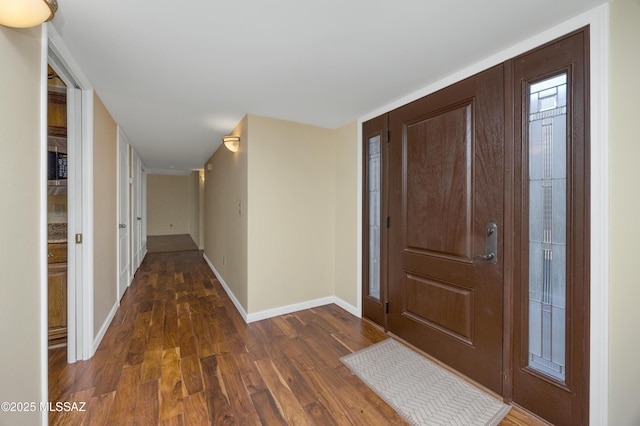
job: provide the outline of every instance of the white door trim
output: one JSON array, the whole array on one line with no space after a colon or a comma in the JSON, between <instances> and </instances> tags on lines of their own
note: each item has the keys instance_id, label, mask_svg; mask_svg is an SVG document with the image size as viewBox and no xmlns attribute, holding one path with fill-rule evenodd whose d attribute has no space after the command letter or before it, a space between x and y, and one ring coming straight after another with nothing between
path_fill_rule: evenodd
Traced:
<instances>
[{"instance_id":1,"label":"white door trim","mask_svg":"<svg viewBox=\"0 0 640 426\"><path fill-rule=\"evenodd\" d=\"M48 102L48 84L46 76L48 72L48 38L47 25L43 25L41 34L40 71L41 78L40 95L41 99L39 123L40 129L40 156L39 169L42 174L40 182L40 210L39 214L40 220L40 249L39 253L40 285L40 333L39 337L41 350L40 355L40 401L48 401L48 271L47 255L48 251L47 206L47 182L45 178L48 165L46 152L48 143L48 118L47 114ZM48 425L48 411L41 411L41 426Z\"/></svg>"}]
</instances>

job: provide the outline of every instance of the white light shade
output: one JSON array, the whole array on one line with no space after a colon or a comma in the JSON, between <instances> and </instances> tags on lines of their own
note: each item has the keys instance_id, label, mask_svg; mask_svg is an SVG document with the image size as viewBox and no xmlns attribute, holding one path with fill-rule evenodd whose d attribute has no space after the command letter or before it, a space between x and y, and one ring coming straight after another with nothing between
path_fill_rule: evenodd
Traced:
<instances>
[{"instance_id":1,"label":"white light shade","mask_svg":"<svg viewBox=\"0 0 640 426\"><path fill-rule=\"evenodd\" d=\"M36 26L44 22L52 19L57 9L57 0L0 0L0 25L16 28L26 28Z\"/></svg>"},{"instance_id":2,"label":"white light shade","mask_svg":"<svg viewBox=\"0 0 640 426\"><path fill-rule=\"evenodd\" d=\"M227 149L228 149L232 152L237 152L239 147L239 145L240 137L236 136L224 136L222 139Z\"/></svg>"}]
</instances>

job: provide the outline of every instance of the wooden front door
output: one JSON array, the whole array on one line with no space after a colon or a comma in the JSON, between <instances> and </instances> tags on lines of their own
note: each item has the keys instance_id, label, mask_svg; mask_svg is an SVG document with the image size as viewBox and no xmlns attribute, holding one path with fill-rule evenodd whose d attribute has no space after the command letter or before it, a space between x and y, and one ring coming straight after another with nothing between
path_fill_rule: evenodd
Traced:
<instances>
[{"instance_id":1,"label":"wooden front door","mask_svg":"<svg viewBox=\"0 0 640 426\"><path fill-rule=\"evenodd\" d=\"M363 124L366 179L364 269L363 313L366 317L505 398L555 424L589 424L589 226L589 29L584 28Z\"/></svg>"},{"instance_id":2,"label":"wooden front door","mask_svg":"<svg viewBox=\"0 0 640 426\"><path fill-rule=\"evenodd\" d=\"M497 393L502 394L503 349L503 299L504 97L503 65L499 65L389 113L388 203L389 207L388 236L388 330L394 333Z\"/></svg>"}]
</instances>

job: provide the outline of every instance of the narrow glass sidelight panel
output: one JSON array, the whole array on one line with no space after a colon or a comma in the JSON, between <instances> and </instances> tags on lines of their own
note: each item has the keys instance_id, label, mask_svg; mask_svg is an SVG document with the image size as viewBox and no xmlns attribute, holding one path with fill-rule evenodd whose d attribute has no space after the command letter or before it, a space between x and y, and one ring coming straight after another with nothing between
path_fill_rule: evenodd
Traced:
<instances>
[{"instance_id":1,"label":"narrow glass sidelight panel","mask_svg":"<svg viewBox=\"0 0 640 426\"><path fill-rule=\"evenodd\" d=\"M567 176L566 156L567 102L567 74L563 73L531 85L529 95L529 212L529 346L528 367L564 383L566 371L565 340L566 320L566 277L567 273L566 258L567 204L566 194Z\"/></svg>"},{"instance_id":2,"label":"narrow glass sidelight panel","mask_svg":"<svg viewBox=\"0 0 640 426\"><path fill-rule=\"evenodd\" d=\"M381 245L381 137L378 135L368 139L368 169L369 173L368 180L369 231L369 287L368 296L380 300L380 259Z\"/></svg>"}]
</instances>

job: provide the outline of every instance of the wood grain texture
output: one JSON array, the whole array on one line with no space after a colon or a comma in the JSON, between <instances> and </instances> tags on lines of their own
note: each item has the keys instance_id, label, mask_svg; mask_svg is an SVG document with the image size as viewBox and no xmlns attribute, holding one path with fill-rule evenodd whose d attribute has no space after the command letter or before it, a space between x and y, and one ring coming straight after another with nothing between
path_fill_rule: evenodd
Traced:
<instances>
[{"instance_id":1,"label":"wood grain texture","mask_svg":"<svg viewBox=\"0 0 640 426\"><path fill-rule=\"evenodd\" d=\"M66 346L67 339L67 243L48 243L48 295L47 299L48 307L48 341L50 348Z\"/></svg>"},{"instance_id":2,"label":"wood grain texture","mask_svg":"<svg viewBox=\"0 0 640 426\"><path fill-rule=\"evenodd\" d=\"M389 120L388 205L391 224L388 230L388 256L380 261L388 266L388 330L501 395L503 390L503 285L502 234L498 233L496 264L487 262L475 256L487 252L487 225L494 222L499 230L503 230L503 126L504 108L503 65L498 65L389 112Z\"/></svg>"},{"instance_id":3,"label":"wood grain texture","mask_svg":"<svg viewBox=\"0 0 640 426\"><path fill-rule=\"evenodd\" d=\"M50 425L106 424L111 425L288 425L407 425L399 415L339 362L340 357L389 337L373 324L354 317L335 305L328 305L250 324L244 322L198 252L183 252L170 254L151 254L146 257L130 288L126 292L119 309L96 354L91 360L66 365L66 348L49 351L49 401L87 402L87 412L50 412ZM525 425L528 417L506 418L502 425Z\"/></svg>"}]
</instances>

